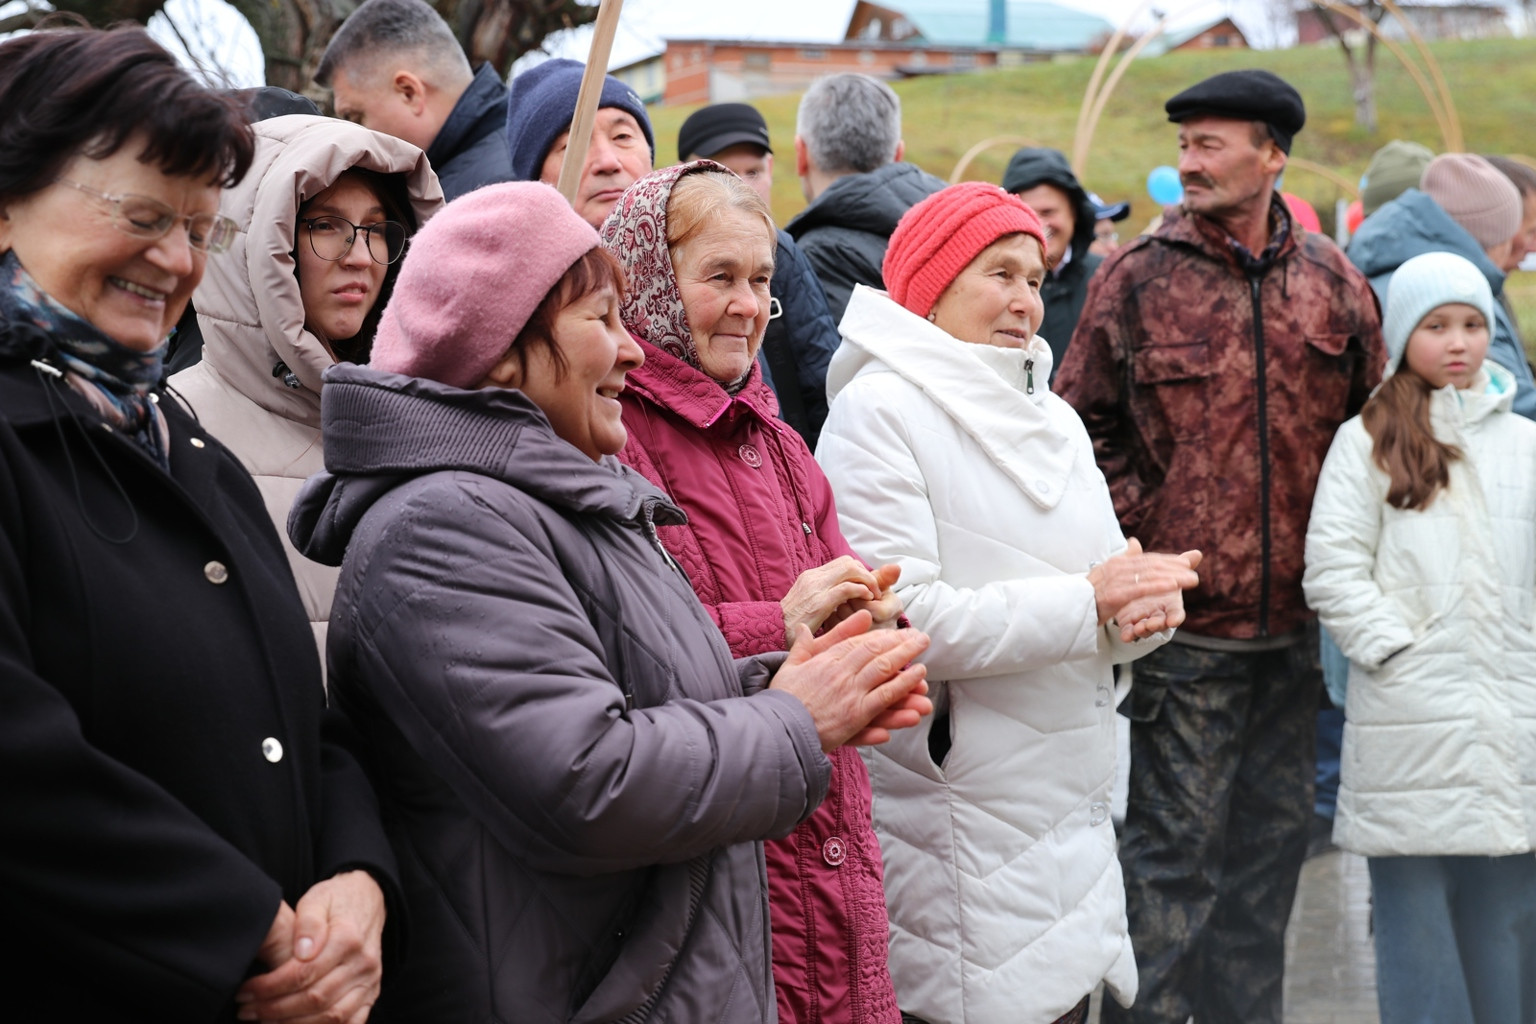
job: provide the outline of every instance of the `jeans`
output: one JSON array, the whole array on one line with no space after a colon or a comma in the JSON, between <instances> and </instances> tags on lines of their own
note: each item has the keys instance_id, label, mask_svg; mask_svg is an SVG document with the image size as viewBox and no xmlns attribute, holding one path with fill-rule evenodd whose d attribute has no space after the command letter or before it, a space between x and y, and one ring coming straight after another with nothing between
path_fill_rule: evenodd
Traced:
<instances>
[{"instance_id":1,"label":"jeans","mask_svg":"<svg viewBox=\"0 0 1536 1024\"><path fill-rule=\"evenodd\" d=\"M1529 853L1500 857L1446 856L1368 858L1374 903L1378 996L1381 1024L1536 1024L1536 855Z\"/></svg>"}]
</instances>

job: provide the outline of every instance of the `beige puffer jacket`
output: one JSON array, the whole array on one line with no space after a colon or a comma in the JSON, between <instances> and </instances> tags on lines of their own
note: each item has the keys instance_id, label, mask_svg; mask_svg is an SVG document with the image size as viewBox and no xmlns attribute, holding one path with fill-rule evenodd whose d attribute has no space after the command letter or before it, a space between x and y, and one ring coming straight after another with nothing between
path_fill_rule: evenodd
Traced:
<instances>
[{"instance_id":1,"label":"beige puffer jacket","mask_svg":"<svg viewBox=\"0 0 1536 1024\"><path fill-rule=\"evenodd\" d=\"M298 209L302 203L330 186L342 172L356 165L384 173L403 173L419 227L443 204L440 185L423 152L411 144L338 119L306 115L289 115L255 123L256 147L254 165L240 185L223 193L220 212L233 218L241 229L229 250L209 258L204 277L193 298L204 340L203 361L171 377L171 386L180 393L209 432L232 450L255 479L286 549L324 661L325 635L338 569L307 560L293 549L286 532L287 513L305 478L323 469L320 408L321 374L333 361L318 338L306 329L293 256ZM273 373L280 362L290 370L299 387L285 385L286 371Z\"/></svg>"}]
</instances>

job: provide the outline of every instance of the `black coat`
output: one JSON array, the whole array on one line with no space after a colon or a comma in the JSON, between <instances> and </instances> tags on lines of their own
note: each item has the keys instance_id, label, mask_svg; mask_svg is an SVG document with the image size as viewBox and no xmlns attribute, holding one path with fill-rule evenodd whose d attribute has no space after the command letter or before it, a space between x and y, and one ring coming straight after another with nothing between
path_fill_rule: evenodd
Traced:
<instances>
[{"instance_id":1,"label":"black coat","mask_svg":"<svg viewBox=\"0 0 1536 1024\"><path fill-rule=\"evenodd\" d=\"M507 89L491 63L481 65L427 150L427 157L438 176L446 202L485 185L512 180L512 171L505 129Z\"/></svg>"},{"instance_id":2,"label":"black coat","mask_svg":"<svg viewBox=\"0 0 1536 1024\"><path fill-rule=\"evenodd\" d=\"M48 343L36 329L0 323L0 914L6 938L0 965L6 1020L208 1022L233 1019L232 995L245 977L283 899L293 903L314 883L348 867L368 867L391 892L394 865L370 787L341 739L345 721L325 708L317 651L288 565L258 491L237 460L167 398L160 403L170 429L169 475L134 442L114 431L63 381L27 362Z\"/></svg>"},{"instance_id":3,"label":"black coat","mask_svg":"<svg viewBox=\"0 0 1536 1024\"><path fill-rule=\"evenodd\" d=\"M780 314L769 321L761 352L767 380L779 402L781 418L795 429L813 452L828 410L826 376L829 363L841 340L815 272L790 235L781 229L778 233L774 273L771 282L771 296L780 302Z\"/></svg>"},{"instance_id":4,"label":"black coat","mask_svg":"<svg viewBox=\"0 0 1536 1024\"><path fill-rule=\"evenodd\" d=\"M891 233L907 210L946 184L912 164L897 162L866 173L840 176L785 227L795 240L821 282L834 321L840 322L856 283L883 289L882 265Z\"/></svg>"}]
</instances>

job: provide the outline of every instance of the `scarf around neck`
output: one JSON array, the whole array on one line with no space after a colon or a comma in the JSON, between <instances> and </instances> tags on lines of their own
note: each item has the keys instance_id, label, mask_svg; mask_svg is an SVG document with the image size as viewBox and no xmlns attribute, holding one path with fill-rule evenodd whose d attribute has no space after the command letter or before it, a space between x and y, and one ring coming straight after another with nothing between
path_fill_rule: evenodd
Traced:
<instances>
[{"instance_id":1,"label":"scarf around neck","mask_svg":"<svg viewBox=\"0 0 1536 1024\"><path fill-rule=\"evenodd\" d=\"M0 257L0 319L28 323L47 333L53 344L52 354L64 365L66 382L95 408L110 425L136 441L163 466L168 465L168 429L149 393L161 376L167 347L164 342L146 353L122 345L47 294L21 264L13 250Z\"/></svg>"},{"instance_id":2,"label":"scarf around neck","mask_svg":"<svg viewBox=\"0 0 1536 1024\"><path fill-rule=\"evenodd\" d=\"M668 244L667 209L674 186L686 174L726 168L710 160L699 160L653 172L634 183L624 192L600 231L602 243L623 265L628 279L628 293L620 311L625 327L638 337L703 372L701 361L688 323ZM751 368L736 381L718 382L732 396L742 390L751 374Z\"/></svg>"}]
</instances>

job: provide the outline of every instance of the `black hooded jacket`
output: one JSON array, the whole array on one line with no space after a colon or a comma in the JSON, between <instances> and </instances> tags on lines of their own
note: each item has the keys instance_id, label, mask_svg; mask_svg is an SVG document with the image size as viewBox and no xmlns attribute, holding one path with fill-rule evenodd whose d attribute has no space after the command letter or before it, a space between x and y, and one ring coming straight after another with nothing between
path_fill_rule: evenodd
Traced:
<instances>
[{"instance_id":1,"label":"black hooded jacket","mask_svg":"<svg viewBox=\"0 0 1536 1024\"><path fill-rule=\"evenodd\" d=\"M911 164L898 162L882 166L871 172L846 175L836 180L786 226L819 279L835 322L840 321L856 284L884 289L882 266L889 239L901 217L915 204L945 186L944 182Z\"/></svg>"},{"instance_id":2,"label":"black hooded jacket","mask_svg":"<svg viewBox=\"0 0 1536 1024\"><path fill-rule=\"evenodd\" d=\"M1075 212L1075 226L1070 249L1070 259L1059 270L1050 272L1041 288L1045 308L1043 320L1037 332L1049 343L1053 353L1053 365L1059 368L1083 308L1089 281L1103 259L1089 252L1097 217L1096 208L1075 176L1065 156L1057 150L1046 148L1026 148L1017 152L1008 166L1002 185L1007 191L1016 193L1044 184L1057 187L1069 196Z\"/></svg>"},{"instance_id":3,"label":"black hooded jacket","mask_svg":"<svg viewBox=\"0 0 1536 1024\"><path fill-rule=\"evenodd\" d=\"M438 175L446 202L485 185L511 180L512 173L505 131L505 114L508 89L490 63L484 63L479 69L427 150L428 159Z\"/></svg>"}]
</instances>

